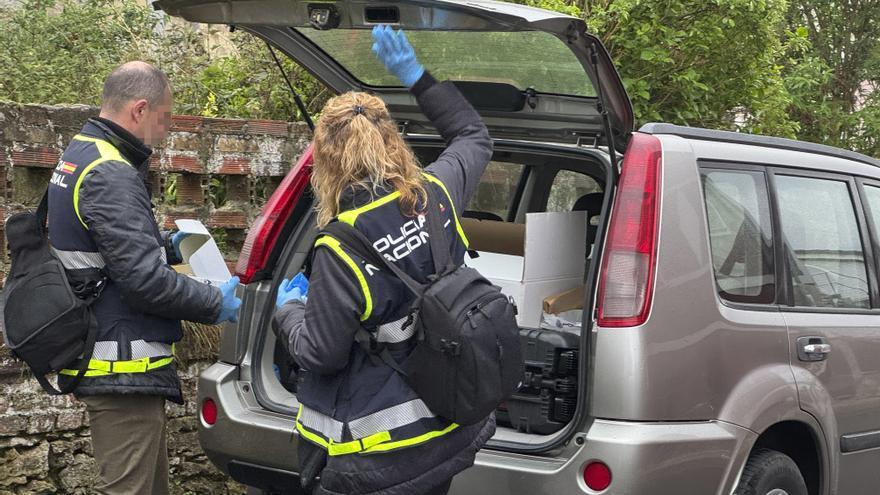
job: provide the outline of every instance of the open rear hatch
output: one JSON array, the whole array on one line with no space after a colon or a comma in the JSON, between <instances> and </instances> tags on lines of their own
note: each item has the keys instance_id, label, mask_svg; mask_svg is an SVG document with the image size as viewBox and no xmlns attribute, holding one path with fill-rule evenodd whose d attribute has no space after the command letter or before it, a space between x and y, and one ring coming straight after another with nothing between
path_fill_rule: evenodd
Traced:
<instances>
[{"instance_id":1,"label":"open rear hatch","mask_svg":"<svg viewBox=\"0 0 880 495\"><path fill-rule=\"evenodd\" d=\"M349 0L326 2L292 0L157 0L155 5L168 13L195 22L225 24L254 33L290 56L335 92L370 91L384 98L394 116L412 133L432 133L430 124L419 110L413 97L372 55L370 29L377 24L388 24L405 29L421 63L437 78L455 80L479 110L494 137L565 143L608 144L605 128L610 128L617 151L623 151L633 124L632 105L607 52L597 38L587 32L582 19L515 4L490 1L457 2L442 0L383 2ZM598 97L603 95L609 123L603 122L602 108L597 105Z\"/></svg>"},{"instance_id":2,"label":"open rear hatch","mask_svg":"<svg viewBox=\"0 0 880 495\"><path fill-rule=\"evenodd\" d=\"M477 108L496 140L496 154L519 154L529 159L546 159L554 167L566 160L577 162L571 168L594 167L591 173L600 178L606 192L601 211L607 210L615 178L613 163L601 150L553 146L557 144L614 144L616 151L624 151L633 126L632 107L610 57L597 38L587 33L584 20L515 4L487 1L414 0L390 2L348 0L325 2L290 0L157 0L154 4L170 14L195 22L226 24L255 34L299 63L335 92L368 91L381 96L409 135L410 142L419 154L443 145L437 137L417 134L435 134L431 124L419 110L414 97L374 58L370 31L376 24L388 24L405 29L421 63L438 79L454 80ZM530 348L533 369L531 387L526 387L521 405L530 411L523 416L547 415L548 401L557 401L545 393L551 387L563 396L577 395L577 402L559 402L564 417L528 427L528 434L507 427L503 439L496 435L493 446L520 452L544 452L561 447L573 434L585 415L587 395L574 379L586 380L587 368L571 351L586 352L590 340L587 326L574 337L542 331L533 324L524 326L523 336ZM279 384L261 382L280 360L263 354L263 336L256 338L254 359L262 370L252 374L255 391L262 405L275 412L291 411L287 400L266 399L266 388L274 388L280 395L294 400ZM305 258L309 226L300 221L289 234L286 250L291 260ZM499 420L516 424L514 406L499 409ZM304 162L292 174L300 174L303 188L307 175ZM587 287L593 287L594 263L589 263ZM570 259L584 267L584 250ZM259 265L264 278L275 267ZM306 219L309 205L303 204L299 215ZM292 215L283 214L285 225L291 226ZM294 189L275 192L280 199ZM283 241L270 251L281 253ZM595 245L602 246L602 227ZM526 173L520 185L529 183ZM593 300L588 293L581 301Z\"/></svg>"}]
</instances>

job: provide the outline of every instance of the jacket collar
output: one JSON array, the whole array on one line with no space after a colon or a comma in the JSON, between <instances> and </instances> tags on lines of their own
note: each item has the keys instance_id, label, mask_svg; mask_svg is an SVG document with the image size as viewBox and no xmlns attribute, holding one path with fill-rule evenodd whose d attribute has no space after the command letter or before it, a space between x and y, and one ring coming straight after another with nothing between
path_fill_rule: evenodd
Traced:
<instances>
[{"instance_id":1,"label":"jacket collar","mask_svg":"<svg viewBox=\"0 0 880 495\"><path fill-rule=\"evenodd\" d=\"M341 193L339 203L339 213L358 208L370 203L395 191L390 184L385 183L380 185L375 186L368 182L361 184L352 185L348 187Z\"/></svg>"},{"instance_id":2,"label":"jacket collar","mask_svg":"<svg viewBox=\"0 0 880 495\"><path fill-rule=\"evenodd\" d=\"M114 122L108 119L97 117L88 119L82 130L83 134L108 141L119 151L121 155L133 165L141 175L146 175L149 167L149 159L152 154L153 150L142 141Z\"/></svg>"}]
</instances>

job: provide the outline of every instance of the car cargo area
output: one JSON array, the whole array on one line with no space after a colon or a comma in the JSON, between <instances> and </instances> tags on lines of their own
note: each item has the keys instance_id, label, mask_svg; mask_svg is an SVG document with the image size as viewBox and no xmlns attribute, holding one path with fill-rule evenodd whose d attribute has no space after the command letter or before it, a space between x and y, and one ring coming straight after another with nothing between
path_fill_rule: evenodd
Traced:
<instances>
[{"instance_id":1,"label":"car cargo area","mask_svg":"<svg viewBox=\"0 0 880 495\"><path fill-rule=\"evenodd\" d=\"M464 263L477 269L516 303L524 363L522 386L496 412L498 428L492 443L505 449L518 444L527 448L550 444L572 433L566 426L584 416L587 387L588 353L591 291L588 280L591 265L598 260L596 242L602 216L609 166L606 154L598 149L512 143L497 143L493 158L467 208L458 214L471 246ZM262 349L255 349L254 356L263 365L254 367L264 385L255 388L262 407L292 415L296 406L296 365L276 342L268 324L263 339L256 339ZM301 235L290 240L286 276L298 273L315 233L314 225L293 229ZM421 163L430 164L442 148L435 138L413 138L411 143ZM312 216L302 222L314 222Z\"/></svg>"}]
</instances>

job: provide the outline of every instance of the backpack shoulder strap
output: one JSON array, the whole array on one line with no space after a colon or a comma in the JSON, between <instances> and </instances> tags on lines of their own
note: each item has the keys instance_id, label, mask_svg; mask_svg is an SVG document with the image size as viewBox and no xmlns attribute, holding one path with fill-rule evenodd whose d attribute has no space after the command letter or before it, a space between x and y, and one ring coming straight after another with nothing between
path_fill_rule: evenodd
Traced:
<instances>
[{"instance_id":1,"label":"backpack shoulder strap","mask_svg":"<svg viewBox=\"0 0 880 495\"><path fill-rule=\"evenodd\" d=\"M441 202L437 199L435 191L429 187L428 190L427 213L426 215L430 249L436 275L441 276L449 272L453 266L453 262L446 236L444 223L439 211ZM450 215L455 222L455 213L450 203Z\"/></svg>"},{"instance_id":2,"label":"backpack shoulder strap","mask_svg":"<svg viewBox=\"0 0 880 495\"><path fill-rule=\"evenodd\" d=\"M38 221L39 226L45 236L47 230L48 200L49 188L47 187L44 193L36 211L36 217Z\"/></svg>"}]
</instances>

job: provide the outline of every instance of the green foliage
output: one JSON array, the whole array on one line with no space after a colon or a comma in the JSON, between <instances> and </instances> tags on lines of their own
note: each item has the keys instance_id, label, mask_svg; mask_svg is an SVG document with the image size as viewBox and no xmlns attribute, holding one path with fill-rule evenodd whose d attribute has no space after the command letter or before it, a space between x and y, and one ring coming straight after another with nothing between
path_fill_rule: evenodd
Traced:
<instances>
[{"instance_id":1,"label":"green foliage","mask_svg":"<svg viewBox=\"0 0 880 495\"><path fill-rule=\"evenodd\" d=\"M880 3L875 0L662 0L516 0L521 3L582 17L610 50L634 105L638 124L657 121L785 136L834 145L880 156L880 94L870 92L880 84ZM223 33L219 27L193 26L151 9L137 0L25 0L0 12L0 99L41 103L99 103L102 78L119 63L136 58L150 61L167 71L175 88L175 112L216 117L302 119L283 79L263 42L246 33ZM291 79L309 106L309 113L318 112L330 94L299 66L279 54Z\"/></svg>"},{"instance_id":2,"label":"green foliage","mask_svg":"<svg viewBox=\"0 0 880 495\"><path fill-rule=\"evenodd\" d=\"M756 0L514 0L518 2L582 17L610 51L632 100L638 124L659 121L782 136L829 144L880 156L880 96L871 90L880 85L880 2L873 0L836 1Z\"/></svg>"},{"instance_id":3,"label":"green foliage","mask_svg":"<svg viewBox=\"0 0 880 495\"><path fill-rule=\"evenodd\" d=\"M219 28L201 26L196 31L188 24L172 19L136 0L24 0L18 5L0 10L0 63L4 69L0 74L0 99L47 104L72 103L99 104L103 79L114 67L128 60L140 59L154 63L168 73L175 91L175 112L220 117L262 118L288 120L301 118L286 84L270 56L264 43L243 32L221 37ZM326 90L303 70L281 54L286 70L313 112L321 108L327 96ZM218 46L208 49L207 42L213 39Z\"/></svg>"}]
</instances>

